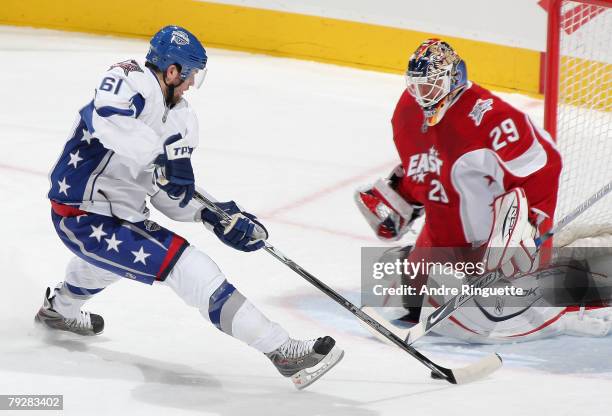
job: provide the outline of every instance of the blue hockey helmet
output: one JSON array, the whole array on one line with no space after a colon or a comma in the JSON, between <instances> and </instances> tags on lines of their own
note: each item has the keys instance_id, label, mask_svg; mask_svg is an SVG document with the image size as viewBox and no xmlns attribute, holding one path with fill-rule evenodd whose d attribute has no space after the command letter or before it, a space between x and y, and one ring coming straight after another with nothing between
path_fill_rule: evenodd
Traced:
<instances>
[{"instance_id":1,"label":"blue hockey helmet","mask_svg":"<svg viewBox=\"0 0 612 416\"><path fill-rule=\"evenodd\" d=\"M206 51L194 34L179 26L170 25L163 28L156 33L150 41L150 47L146 57L146 61L154 65L162 71L165 71L169 66L174 64L179 65L181 69L180 76L183 81L188 79L190 76L194 76L194 86L199 87L203 81L206 71L207 56Z\"/></svg>"},{"instance_id":2,"label":"blue hockey helmet","mask_svg":"<svg viewBox=\"0 0 612 416\"><path fill-rule=\"evenodd\" d=\"M428 39L420 44L409 60L406 76L407 90L423 109L428 124L433 125L439 121L458 91L467 85L467 69L465 63L449 44L438 39Z\"/></svg>"}]
</instances>

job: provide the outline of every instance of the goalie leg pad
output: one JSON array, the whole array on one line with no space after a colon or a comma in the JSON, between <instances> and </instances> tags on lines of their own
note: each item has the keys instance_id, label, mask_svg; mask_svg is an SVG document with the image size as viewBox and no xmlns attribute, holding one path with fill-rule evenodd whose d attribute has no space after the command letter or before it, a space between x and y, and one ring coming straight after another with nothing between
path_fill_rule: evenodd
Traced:
<instances>
[{"instance_id":1,"label":"goalie leg pad","mask_svg":"<svg viewBox=\"0 0 612 416\"><path fill-rule=\"evenodd\" d=\"M501 269L505 276L512 276L519 271L525 273L535 271L538 266L537 248L535 243L536 229L528 220L528 204L523 188L516 188L497 197L494 202L494 220L483 261L487 271L493 271Z\"/></svg>"},{"instance_id":2,"label":"goalie leg pad","mask_svg":"<svg viewBox=\"0 0 612 416\"><path fill-rule=\"evenodd\" d=\"M565 330L565 334L573 336L600 337L607 336L612 330L612 307L586 307L568 307L564 316L563 321Z\"/></svg>"}]
</instances>

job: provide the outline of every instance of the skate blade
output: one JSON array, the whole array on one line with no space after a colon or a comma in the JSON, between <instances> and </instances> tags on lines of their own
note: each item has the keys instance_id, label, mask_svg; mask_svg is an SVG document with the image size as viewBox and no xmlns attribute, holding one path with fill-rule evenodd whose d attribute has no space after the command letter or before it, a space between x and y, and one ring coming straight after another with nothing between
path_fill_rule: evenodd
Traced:
<instances>
[{"instance_id":1,"label":"skate blade","mask_svg":"<svg viewBox=\"0 0 612 416\"><path fill-rule=\"evenodd\" d=\"M344 355L344 351L335 346L334 346L330 352L315 366L302 370L291 376L291 379L297 389L301 390L313 383L320 378L340 361Z\"/></svg>"},{"instance_id":2,"label":"skate blade","mask_svg":"<svg viewBox=\"0 0 612 416\"><path fill-rule=\"evenodd\" d=\"M104 329L98 333L91 331L84 333L75 332L65 328L60 328L49 324L46 320L42 318L37 314L34 318L34 328L46 336L51 336L55 337L60 336L70 336L74 335L78 337L95 337L101 335L104 331Z\"/></svg>"}]
</instances>

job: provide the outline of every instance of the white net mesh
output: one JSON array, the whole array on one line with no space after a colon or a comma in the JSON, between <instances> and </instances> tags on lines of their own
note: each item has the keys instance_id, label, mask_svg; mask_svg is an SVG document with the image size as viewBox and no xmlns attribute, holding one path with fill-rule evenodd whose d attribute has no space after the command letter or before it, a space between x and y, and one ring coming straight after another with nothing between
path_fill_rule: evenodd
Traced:
<instances>
[{"instance_id":1,"label":"white net mesh","mask_svg":"<svg viewBox=\"0 0 612 416\"><path fill-rule=\"evenodd\" d=\"M563 1L561 11L559 81L559 96L557 108L557 143L564 160L564 166L561 178L555 222L567 214L612 179L612 97L611 93L612 79L612 8L590 5L577 1ZM575 220L569 228L590 228L592 233L597 233L598 225L612 224L612 195L608 195Z\"/></svg>"}]
</instances>

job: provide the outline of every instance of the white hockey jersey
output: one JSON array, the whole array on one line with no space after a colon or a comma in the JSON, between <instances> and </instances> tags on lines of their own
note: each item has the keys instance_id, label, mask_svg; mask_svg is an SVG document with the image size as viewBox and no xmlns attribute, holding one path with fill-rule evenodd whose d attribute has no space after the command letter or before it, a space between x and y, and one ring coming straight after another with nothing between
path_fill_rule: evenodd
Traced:
<instances>
[{"instance_id":1,"label":"white hockey jersey","mask_svg":"<svg viewBox=\"0 0 612 416\"><path fill-rule=\"evenodd\" d=\"M151 70L133 60L128 60L111 66L103 76L95 92L94 99L80 110L69 138L58 160L50 173L51 188L48 194L49 199L88 212L117 217L132 222L142 221L148 217L146 198L150 195L152 204L173 219L184 221L199 221L197 213L202 207L193 201L183 209L178 207L178 201L172 200L156 186L153 176L153 162L159 154L163 154L163 144L169 136L179 133L187 140L189 146L195 149L198 144L198 119L184 98L171 109L167 107L157 78Z\"/></svg>"}]
</instances>

